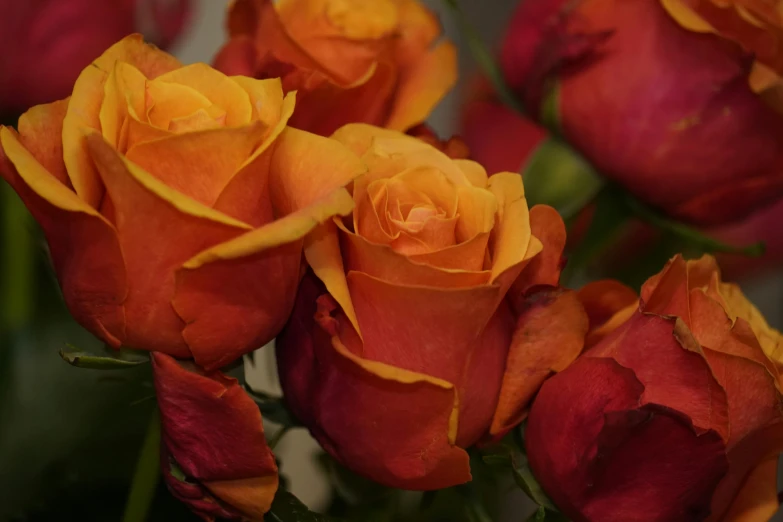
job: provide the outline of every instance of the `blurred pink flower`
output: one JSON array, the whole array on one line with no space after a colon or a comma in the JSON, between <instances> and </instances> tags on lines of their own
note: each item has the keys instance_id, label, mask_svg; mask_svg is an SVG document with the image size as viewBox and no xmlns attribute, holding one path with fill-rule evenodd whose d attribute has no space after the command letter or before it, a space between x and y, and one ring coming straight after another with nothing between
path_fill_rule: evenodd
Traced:
<instances>
[{"instance_id":1,"label":"blurred pink flower","mask_svg":"<svg viewBox=\"0 0 783 522\"><path fill-rule=\"evenodd\" d=\"M19 113L36 104L51 102L68 96L79 73L112 44L131 33L141 31L147 34L149 40L162 47L168 46L188 23L190 11L190 0L0 0L0 115Z\"/></svg>"}]
</instances>

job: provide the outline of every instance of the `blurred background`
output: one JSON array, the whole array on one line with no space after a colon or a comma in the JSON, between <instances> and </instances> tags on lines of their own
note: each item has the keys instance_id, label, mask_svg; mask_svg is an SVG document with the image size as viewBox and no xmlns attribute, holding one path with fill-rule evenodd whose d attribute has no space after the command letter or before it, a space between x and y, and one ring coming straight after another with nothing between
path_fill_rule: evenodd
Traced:
<instances>
[{"instance_id":1,"label":"blurred background","mask_svg":"<svg viewBox=\"0 0 783 522\"><path fill-rule=\"evenodd\" d=\"M129 483L154 404L149 368L102 372L71 368L57 354L67 343L86 350L99 350L99 343L70 319L49 270L44 241L12 190L0 182L2 222L0 261L0 307L3 327L0 336L0 521L26 522L56 520L120 521ZM53 16L29 29L18 25L30 15L25 10L55 10L76 0L31 1L27 3L0 1L0 49L0 107L4 124L13 123L29 102L49 101L43 92L39 101L29 88L20 93L21 79L7 71L19 71L25 60L35 82L49 85L48 75L66 59L66 50L60 50L43 63L25 55L19 42L38 53L55 44L46 38L50 31L94 32L97 26L103 33L75 40L76 52L90 53L92 39L105 42L104 48L117 39L112 31L140 31L186 63L210 61L225 39L224 25L225 0L210 0L138 2L122 0L128 7L119 21L93 12L91 17ZM319 457L318 447L303 429L290 431L277 447L282 469L294 493L314 510L325 509L334 499L328 475L333 471ZM460 48L461 82L431 117L430 123L442 138L459 131L460 110L477 71L466 42L441 1L426 2L440 14L447 34ZM462 7L485 41L494 46L498 45L517 0L463 0ZM742 282L745 292L777 329L783 326L783 278L776 272L746 274ZM272 350L259 350L246 365L248 383L255 388L278 394ZM160 487L149 520L193 520L197 519ZM511 487L498 509L500 521L521 521L531 510L520 491ZM85 65L95 56L84 56Z\"/></svg>"}]
</instances>

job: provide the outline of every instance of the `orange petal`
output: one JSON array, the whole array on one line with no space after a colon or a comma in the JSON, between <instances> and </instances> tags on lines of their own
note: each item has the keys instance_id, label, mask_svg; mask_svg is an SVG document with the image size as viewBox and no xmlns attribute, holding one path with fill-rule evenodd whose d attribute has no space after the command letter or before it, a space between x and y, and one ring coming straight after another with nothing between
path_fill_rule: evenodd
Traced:
<instances>
[{"instance_id":1,"label":"orange petal","mask_svg":"<svg viewBox=\"0 0 783 522\"><path fill-rule=\"evenodd\" d=\"M491 234L487 232L478 234L465 242L439 250L423 254L416 254L408 256L411 261L428 265L440 269L479 272L485 272L485 264L487 253L487 247Z\"/></svg>"},{"instance_id":2,"label":"orange petal","mask_svg":"<svg viewBox=\"0 0 783 522\"><path fill-rule=\"evenodd\" d=\"M194 255L216 244L232 239L251 227L204 206L166 186L150 174L121 157L98 133L86 137L90 153L115 207L117 228L130 283L125 307L128 324L132 326L127 333L128 346L140 349L149 349L184 357L191 355L181 333L185 325L181 318L177 316L171 304L174 293L174 271Z\"/></svg>"},{"instance_id":3,"label":"orange petal","mask_svg":"<svg viewBox=\"0 0 783 522\"><path fill-rule=\"evenodd\" d=\"M471 480L467 452L455 446L458 405L453 387L442 380L362 358L355 354L361 350L359 339L333 301L324 296L315 303L320 290L310 277L304 279L289 326L278 339L277 346L281 381L287 400L296 414L306 422L326 450L344 465L358 473L390 487L425 490L442 488Z\"/></svg>"},{"instance_id":4,"label":"orange petal","mask_svg":"<svg viewBox=\"0 0 783 522\"><path fill-rule=\"evenodd\" d=\"M25 149L12 131L0 126L0 174L10 183L41 227L47 239L52 259L65 300L71 313L79 323L106 342L118 348L125 339L125 316L123 305L127 292L126 272L116 230L109 222L83 201L69 188L51 174Z\"/></svg>"},{"instance_id":5,"label":"orange petal","mask_svg":"<svg viewBox=\"0 0 783 522\"><path fill-rule=\"evenodd\" d=\"M535 205L529 212L531 235L542 243L542 251L532 258L515 281L510 293L511 300L522 299L525 293L532 287L539 285L558 286L563 265L563 253L566 241L566 232L564 223L558 212L551 207L544 205Z\"/></svg>"},{"instance_id":6,"label":"orange petal","mask_svg":"<svg viewBox=\"0 0 783 522\"><path fill-rule=\"evenodd\" d=\"M530 401L546 379L554 373L562 371L571 364L581 352L588 327L588 319L575 293L569 290L549 289L529 295L518 317L510 348L498 404L492 422L490 433L493 438L501 438L524 419Z\"/></svg>"},{"instance_id":7,"label":"orange petal","mask_svg":"<svg viewBox=\"0 0 783 522\"><path fill-rule=\"evenodd\" d=\"M360 338L362 334L359 327L348 286L337 228L335 222L328 222L317 228L305 238L304 249L305 258L316 276L324 285L328 294L335 300Z\"/></svg>"},{"instance_id":8,"label":"orange petal","mask_svg":"<svg viewBox=\"0 0 783 522\"><path fill-rule=\"evenodd\" d=\"M771 327L761 313L742 292L737 284L717 282L709 291L711 296L719 299L729 317L735 322L737 318L741 318L748 322L765 353L771 359L779 363L783 363L783 337L777 329Z\"/></svg>"},{"instance_id":9,"label":"orange petal","mask_svg":"<svg viewBox=\"0 0 783 522\"><path fill-rule=\"evenodd\" d=\"M264 515L270 509L279 485L279 478L276 473L266 476L243 479L216 481L204 481L204 486L221 501L230 505L251 520L264 520Z\"/></svg>"},{"instance_id":10,"label":"orange petal","mask_svg":"<svg viewBox=\"0 0 783 522\"><path fill-rule=\"evenodd\" d=\"M779 507L777 485L778 456L767 459L759 464L748 476L738 495L733 501L726 515L722 518L722 522L756 522L770 520L777 512Z\"/></svg>"},{"instance_id":11,"label":"orange petal","mask_svg":"<svg viewBox=\"0 0 783 522\"><path fill-rule=\"evenodd\" d=\"M624 323L639 310L639 298L633 290L619 282L614 280L601 280L587 284L577 292L577 296L584 307L590 322L590 329L585 341L585 346L590 347L596 344Z\"/></svg>"},{"instance_id":12,"label":"orange petal","mask_svg":"<svg viewBox=\"0 0 783 522\"><path fill-rule=\"evenodd\" d=\"M64 160L69 176L77 194L91 206L96 209L103 195L103 189L97 171L91 162L84 139L85 129L100 129L100 110L104 97L104 85L115 63L119 61L126 62L136 67L148 78L155 78L182 65L175 58L153 46L145 44L140 35L131 35L113 45L81 73L75 84L63 125L63 148Z\"/></svg>"},{"instance_id":13,"label":"orange petal","mask_svg":"<svg viewBox=\"0 0 783 522\"><path fill-rule=\"evenodd\" d=\"M441 26L435 13L418 0L398 0L399 21L397 29L398 37L395 41L395 62L404 65L411 64L425 54L441 34Z\"/></svg>"},{"instance_id":14,"label":"orange petal","mask_svg":"<svg viewBox=\"0 0 783 522\"><path fill-rule=\"evenodd\" d=\"M317 226L334 216L350 214L354 203L346 190L340 189L311 206L202 252L186 262L177 274L177 285L173 303L174 309L187 325L182 334L197 363L208 370L218 368L271 341L284 326L292 307L301 273L300 266L303 238Z\"/></svg>"},{"instance_id":15,"label":"orange petal","mask_svg":"<svg viewBox=\"0 0 783 522\"><path fill-rule=\"evenodd\" d=\"M145 89L145 94L147 101L147 114L150 124L161 129L169 129L172 120L190 115L200 110L205 110L214 106L209 99L194 88L187 85L162 81L162 76L161 78L147 82Z\"/></svg>"},{"instance_id":16,"label":"orange petal","mask_svg":"<svg viewBox=\"0 0 783 522\"><path fill-rule=\"evenodd\" d=\"M175 69L158 77L155 81L185 85L201 93L215 105L226 112L226 126L235 127L249 124L254 111L248 93L231 78L203 63L196 63L187 66Z\"/></svg>"},{"instance_id":17,"label":"orange petal","mask_svg":"<svg viewBox=\"0 0 783 522\"><path fill-rule=\"evenodd\" d=\"M500 303L503 295L498 287L486 286L467 288L438 288L427 286L399 285L378 279L361 272L349 272L347 278L351 298L362 333L364 358L432 376L454 384L462 382L466 365L479 339Z\"/></svg>"},{"instance_id":18,"label":"orange petal","mask_svg":"<svg viewBox=\"0 0 783 522\"><path fill-rule=\"evenodd\" d=\"M392 63L383 62L378 64L370 78L357 86L346 88L327 81L311 88L302 87L298 93L297 109L292 118L292 126L325 136L330 135L347 123L367 123L375 125L383 125L388 115L390 101L393 99L398 78L398 72Z\"/></svg>"},{"instance_id":19,"label":"orange petal","mask_svg":"<svg viewBox=\"0 0 783 522\"><path fill-rule=\"evenodd\" d=\"M397 130L405 130L426 120L434 108L456 83L457 77L457 54L455 46L449 42L442 42L409 66L402 69L400 82L395 103L388 121L384 126Z\"/></svg>"},{"instance_id":20,"label":"orange petal","mask_svg":"<svg viewBox=\"0 0 783 522\"><path fill-rule=\"evenodd\" d=\"M30 109L19 118L18 124L19 140L24 148L28 150L41 166L66 186L70 186L70 181L63 160L62 132L63 122L69 102L69 98L49 104L36 106Z\"/></svg>"},{"instance_id":21,"label":"orange petal","mask_svg":"<svg viewBox=\"0 0 783 522\"><path fill-rule=\"evenodd\" d=\"M472 271L442 268L435 265L420 263L409 257L397 252L387 245L378 244L370 242L365 238L350 231L339 222L337 224L341 231L342 247L346 270L362 272L394 284L419 285L448 288L470 287L488 284L490 277L489 271Z\"/></svg>"},{"instance_id":22,"label":"orange petal","mask_svg":"<svg viewBox=\"0 0 783 522\"><path fill-rule=\"evenodd\" d=\"M335 140L287 127L275 142L275 146L270 166L271 177L270 181L273 205L278 213L284 215L305 208L336 189L345 186L366 170L364 163L347 148Z\"/></svg>"},{"instance_id":23,"label":"orange petal","mask_svg":"<svg viewBox=\"0 0 783 522\"><path fill-rule=\"evenodd\" d=\"M493 233L495 237L492 255L492 276L493 282L503 275L509 280L505 284L510 285L522 269L522 262L532 258L540 252L543 247L540 241L532 235L529 214L521 176L516 173L505 172L493 175L489 180L488 185L489 189L497 198L500 206L499 221L496 225Z\"/></svg>"},{"instance_id":24,"label":"orange petal","mask_svg":"<svg viewBox=\"0 0 783 522\"><path fill-rule=\"evenodd\" d=\"M668 315L680 317L686 324L690 325L688 273L687 264L681 255L677 255L668 262L661 272L650 278L643 284L640 295L644 311L660 315Z\"/></svg>"},{"instance_id":25,"label":"orange petal","mask_svg":"<svg viewBox=\"0 0 783 522\"><path fill-rule=\"evenodd\" d=\"M373 2L335 2L324 0L289 1L284 0L274 4L282 25L290 38L325 70L334 82L343 85L356 85L369 77L386 43L385 39L392 36L397 24L397 8L391 0L377 0Z\"/></svg>"},{"instance_id":26,"label":"orange petal","mask_svg":"<svg viewBox=\"0 0 783 522\"><path fill-rule=\"evenodd\" d=\"M131 147L126 154L127 159L153 175L167 186L207 206L212 206L231 179L245 163L261 141L267 129L261 122L252 125L238 128L219 128L174 135L170 137L143 142Z\"/></svg>"}]
</instances>

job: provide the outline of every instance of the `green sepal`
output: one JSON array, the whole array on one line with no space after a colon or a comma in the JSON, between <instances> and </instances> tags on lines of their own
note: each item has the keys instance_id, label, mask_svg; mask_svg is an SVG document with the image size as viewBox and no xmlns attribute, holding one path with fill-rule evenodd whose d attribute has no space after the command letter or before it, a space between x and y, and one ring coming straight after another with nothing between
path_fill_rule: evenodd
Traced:
<instances>
[{"instance_id":1,"label":"green sepal","mask_svg":"<svg viewBox=\"0 0 783 522\"><path fill-rule=\"evenodd\" d=\"M557 513L558 511L556 507L546 494L538 482L529 466L528 460L524 450L523 436L524 425L515 433L510 433L500 442L482 449L482 459L487 465L508 467L517 486L524 491L531 500L546 510Z\"/></svg>"},{"instance_id":2,"label":"green sepal","mask_svg":"<svg viewBox=\"0 0 783 522\"><path fill-rule=\"evenodd\" d=\"M537 510L527 519L527 522L568 522L568 520L565 516L560 513L549 510L542 506L539 506Z\"/></svg>"},{"instance_id":3,"label":"green sepal","mask_svg":"<svg viewBox=\"0 0 783 522\"><path fill-rule=\"evenodd\" d=\"M284 490L278 490L269 512L265 513L264 520L267 522L342 522L343 519L327 516L311 511L295 496L289 492Z\"/></svg>"},{"instance_id":4,"label":"green sepal","mask_svg":"<svg viewBox=\"0 0 783 522\"><path fill-rule=\"evenodd\" d=\"M66 345L67 350L61 349L59 352L60 357L70 365L81 368L105 370L129 369L149 362L149 357L137 351L126 349L115 350L108 347L104 354L97 354L78 350L77 348L67 343Z\"/></svg>"},{"instance_id":5,"label":"green sepal","mask_svg":"<svg viewBox=\"0 0 783 522\"><path fill-rule=\"evenodd\" d=\"M556 209L565 220L574 216L588 204L599 192L604 184L604 180L586 160L566 143L555 137L551 137L540 143L521 170L524 182L526 198L530 207L536 204L546 204Z\"/></svg>"}]
</instances>

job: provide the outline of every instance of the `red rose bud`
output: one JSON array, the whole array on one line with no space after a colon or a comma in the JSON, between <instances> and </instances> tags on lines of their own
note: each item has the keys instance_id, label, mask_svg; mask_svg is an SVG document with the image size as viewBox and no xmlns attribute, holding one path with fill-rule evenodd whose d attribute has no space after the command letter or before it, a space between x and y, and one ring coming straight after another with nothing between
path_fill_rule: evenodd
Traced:
<instances>
[{"instance_id":1,"label":"red rose bud","mask_svg":"<svg viewBox=\"0 0 783 522\"><path fill-rule=\"evenodd\" d=\"M67 0L0 0L0 46L6 50L0 63L0 113L21 112L34 105L51 102L68 96L80 72L112 44L131 33L138 31L149 33L150 40L162 47L168 47L186 25L190 17L190 0L184 0Z\"/></svg>"},{"instance_id":2,"label":"red rose bud","mask_svg":"<svg viewBox=\"0 0 783 522\"><path fill-rule=\"evenodd\" d=\"M274 457L266 442L260 413L255 403L235 380L217 372L205 373L191 362L178 361L167 355L156 352L152 354L155 386L160 410L162 430L161 465L165 480L171 492L205 520L211 521L218 517L233 520L262 521L264 513L268 511L278 486L277 468Z\"/></svg>"},{"instance_id":3,"label":"red rose bud","mask_svg":"<svg viewBox=\"0 0 783 522\"><path fill-rule=\"evenodd\" d=\"M566 139L607 177L623 185L638 198L679 219L707 226L734 221L771 204L783 195L783 122L779 75L783 70L780 50L783 43L779 13L776 19L750 2L740 1L737 9L719 6L717 2L699 2L644 0L530 0L522 3L513 19L502 51L502 66L508 82L535 114L548 96L555 94L559 123ZM758 42L764 41L766 53L757 52ZM698 12L691 12L684 4L698 5Z\"/></svg>"},{"instance_id":4,"label":"red rose bud","mask_svg":"<svg viewBox=\"0 0 783 522\"><path fill-rule=\"evenodd\" d=\"M769 327L736 286L722 282L713 257L687 262L678 256L644 285L640 301L632 302L628 290L612 280L594 283L578 294L590 316L591 331L586 343L590 347L578 361L543 385L532 407L526 431L526 445L532 469L545 491L570 520L605 522L668 522L768 520L777 510L776 463L783 444L783 421L778 366L783 345L780 333Z\"/></svg>"}]
</instances>

